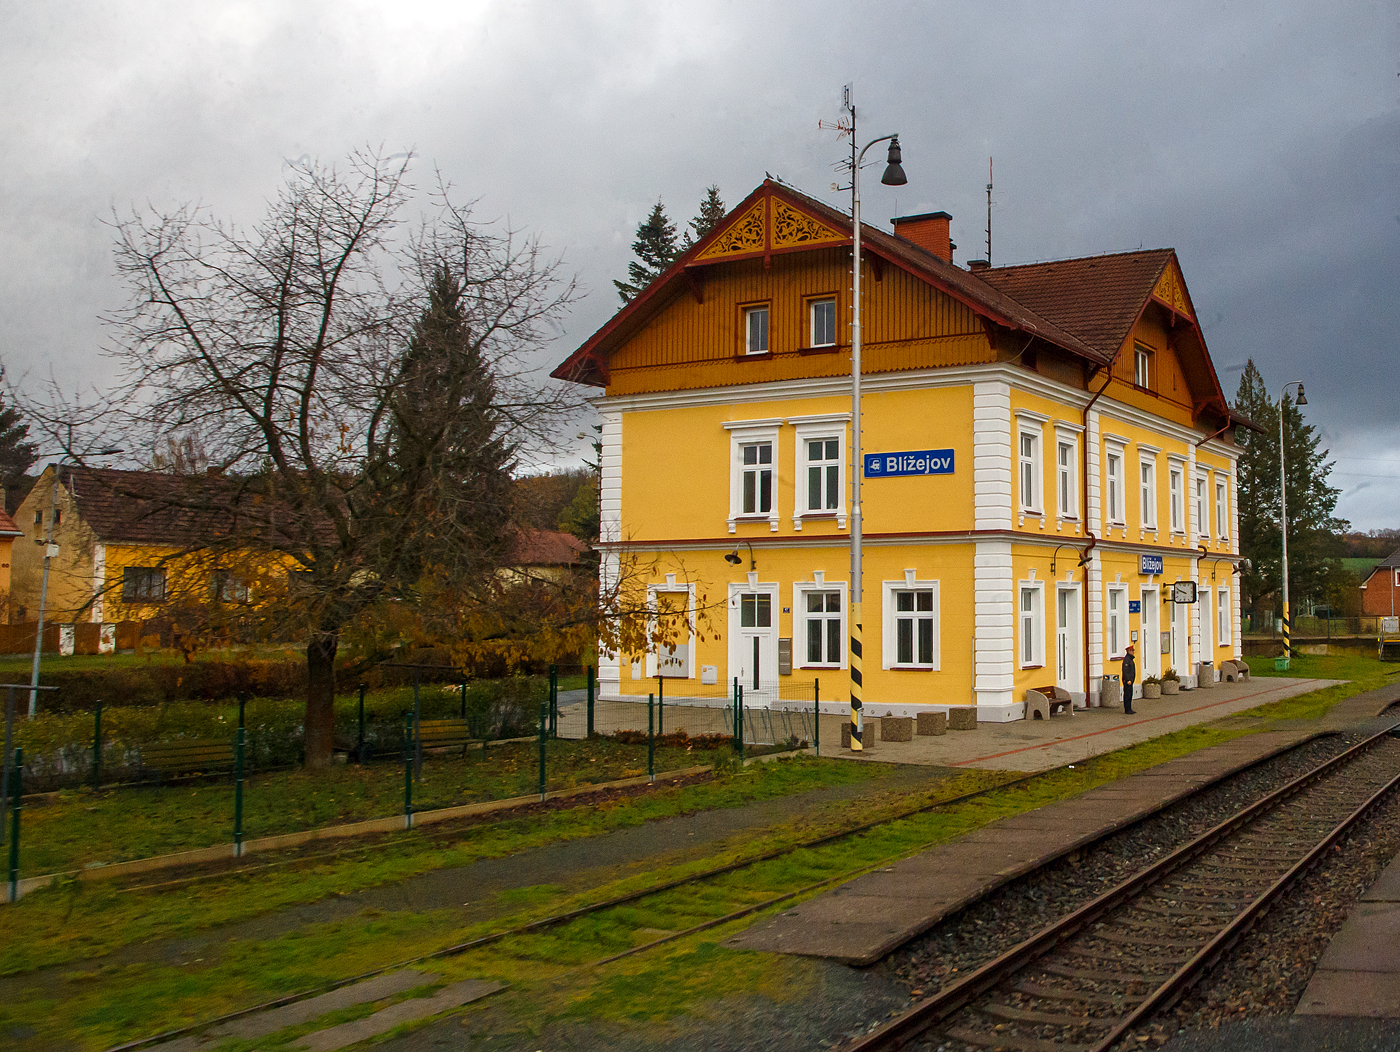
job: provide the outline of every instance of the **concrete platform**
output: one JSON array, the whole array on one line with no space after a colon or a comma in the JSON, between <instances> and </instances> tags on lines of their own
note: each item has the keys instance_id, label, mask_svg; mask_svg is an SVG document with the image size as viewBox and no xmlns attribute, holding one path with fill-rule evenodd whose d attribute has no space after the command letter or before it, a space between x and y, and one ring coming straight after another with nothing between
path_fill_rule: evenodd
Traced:
<instances>
[{"instance_id":1,"label":"concrete platform","mask_svg":"<svg viewBox=\"0 0 1400 1052\"><path fill-rule=\"evenodd\" d=\"M1184 797L1202 785L1242 769L1323 732L1311 727L1252 735L1194 753L1036 810L997 821L957 840L929 849L808 901L729 940L732 947L830 958L850 964L868 965L1004 883L1117 830Z\"/></svg>"},{"instance_id":2,"label":"concrete platform","mask_svg":"<svg viewBox=\"0 0 1400 1052\"><path fill-rule=\"evenodd\" d=\"M1400 1020L1400 857L1396 858L1360 899L1352 913L1328 945L1294 1012L1299 1016L1344 1016Z\"/></svg>"}]
</instances>

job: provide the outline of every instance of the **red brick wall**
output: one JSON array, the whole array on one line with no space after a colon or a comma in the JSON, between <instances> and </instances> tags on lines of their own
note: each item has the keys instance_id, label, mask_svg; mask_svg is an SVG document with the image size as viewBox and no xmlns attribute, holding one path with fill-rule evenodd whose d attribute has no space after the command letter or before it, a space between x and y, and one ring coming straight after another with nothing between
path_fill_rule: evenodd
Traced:
<instances>
[{"instance_id":1,"label":"red brick wall","mask_svg":"<svg viewBox=\"0 0 1400 1052\"><path fill-rule=\"evenodd\" d=\"M1366 582L1362 595L1362 607L1364 615L1389 616L1393 613L1400 614L1400 589L1395 585L1396 568L1384 567L1375 571Z\"/></svg>"}]
</instances>

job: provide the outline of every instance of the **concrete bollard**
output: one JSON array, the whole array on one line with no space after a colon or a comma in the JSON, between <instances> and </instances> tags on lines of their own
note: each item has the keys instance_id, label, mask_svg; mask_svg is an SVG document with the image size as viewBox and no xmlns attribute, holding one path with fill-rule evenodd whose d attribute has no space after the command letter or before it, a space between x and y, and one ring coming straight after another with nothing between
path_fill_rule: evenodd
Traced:
<instances>
[{"instance_id":1,"label":"concrete bollard","mask_svg":"<svg viewBox=\"0 0 1400 1052\"><path fill-rule=\"evenodd\" d=\"M977 706L953 706L948 709L948 729L953 730L977 730Z\"/></svg>"},{"instance_id":2,"label":"concrete bollard","mask_svg":"<svg viewBox=\"0 0 1400 1052\"><path fill-rule=\"evenodd\" d=\"M940 736L947 733L947 714L943 712L919 712L917 716L917 734L921 736Z\"/></svg>"},{"instance_id":3,"label":"concrete bollard","mask_svg":"<svg viewBox=\"0 0 1400 1052\"><path fill-rule=\"evenodd\" d=\"M881 719L880 731L882 741L900 742L908 742L913 740L913 717L892 717L888 716Z\"/></svg>"}]
</instances>

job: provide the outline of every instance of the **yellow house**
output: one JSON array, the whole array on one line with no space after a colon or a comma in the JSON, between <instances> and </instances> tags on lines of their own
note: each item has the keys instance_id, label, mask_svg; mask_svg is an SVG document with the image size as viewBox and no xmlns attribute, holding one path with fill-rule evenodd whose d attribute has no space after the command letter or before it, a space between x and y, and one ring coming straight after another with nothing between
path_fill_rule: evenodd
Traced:
<instances>
[{"instance_id":1,"label":"yellow house","mask_svg":"<svg viewBox=\"0 0 1400 1052\"><path fill-rule=\"evenodd\" d=\"M1174 669L1188 686L1240 652L1235 423L1210 360L1175 253L1167 248L1012 267L953 265L946 212L894 219L894 233L862 227L864 701L876 717L975 703L984 722L1023 718L1026 690L1056 683L1082 704L1097 704L1103 676L1118 673L1126 645L1135 643L1141 677ZM658 667L704 695L740 680L750 704L777 704L793 684L818 678L834 712L847 705L852 461L850 355L851 223L849 217L783 185L766 180L717 227L560 365L554 376L601 389L603 584L641 567L654 609L688 612L698 633L684 629L665 654L617 654L599 668L603 697L646 694ZM685 696L686 685L671 682L666 697Z\"/></svg>"}]
</instances>

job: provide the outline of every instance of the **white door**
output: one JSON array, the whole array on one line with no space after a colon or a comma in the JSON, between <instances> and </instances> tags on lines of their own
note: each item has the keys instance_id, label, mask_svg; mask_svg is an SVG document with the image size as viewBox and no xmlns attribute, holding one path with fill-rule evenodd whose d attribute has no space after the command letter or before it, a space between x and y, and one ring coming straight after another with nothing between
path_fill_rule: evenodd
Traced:
<instances>
[{"instance_id":1,"label":"white door","mask_svg":"<svg viewBox=\"0 0 1400 1052\"><path fill-rule=\"evenodd\" d=\"M1160 594L1158 589L1144 587L1141 591L1141 624L1139 652L1141 674L1144 678L1149 675L1160 677L1162 670L1162 658L1160 638Z\"/></svg>"},{"instance_id":2,"label":"white door","mask_svg":"<svg viewBox=\"0 0 1400 1052\"><path fill-rule=\"evenodd\" d=\"M1079 589L1061 587L1056 590L1056 685L1068 691L1077 693L1083 691L1081 631L1082 622L1079 604Z\"/></svg>"},{"instance_id":3,"label":"white door","mask_svg":"<svg viewBox=\"0 0 1400 1052\"><path fill-rule=\"evenodd\" d=\"M659 643L657 649L656 674L670 678L691 678L693 674L692 667L692 642L690 628L688 592L666 592L658 591L655 596L657 627L663 642Z\"/></svg>"},{"instance_id":4,"label":"white door","mask_svg":"<svg viewBox=\"0 0 1400 1052\"><path fill-rule=\"evenodd\" d=\"M744 690L744 704L769 706L776 700L778 679L776 622L777 606L776 585L755 587L731 586L729 621L729 664L731 680L736 676Z\"/></svg>"},{"instance_id":5,"label":"white door","mask_svg":"<svg viewBox=\"0 0 1400 1052\"><path fill-rule=\"evenodd\" d=\"M1190 618L1190 604L1174 603L1170 605L1172 612L1170 658L1172 667L1181 679L1186 680L1188 673L1188 653Z\"/></svg>"},{"instance_id":6,"label":"white door","mask_svg":"<svg viewBox=\"0 0 1400 1052\"><path fill-rule=\"evenodd\" d=\"M1211 592L1208 587L1198 588L1199 627L1198 650L1198 661L1212 660L1214 639L1214 627L1212 613Z\"/></svg>"}]
</instances>

